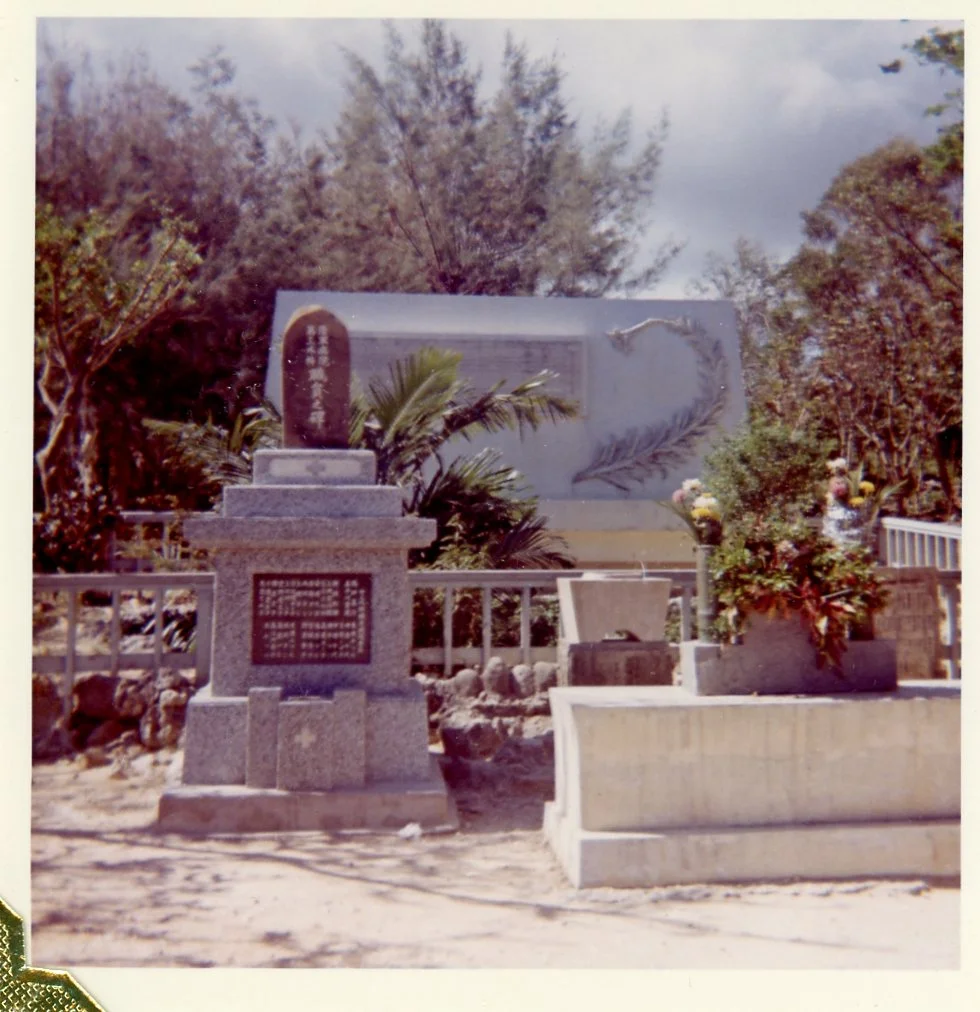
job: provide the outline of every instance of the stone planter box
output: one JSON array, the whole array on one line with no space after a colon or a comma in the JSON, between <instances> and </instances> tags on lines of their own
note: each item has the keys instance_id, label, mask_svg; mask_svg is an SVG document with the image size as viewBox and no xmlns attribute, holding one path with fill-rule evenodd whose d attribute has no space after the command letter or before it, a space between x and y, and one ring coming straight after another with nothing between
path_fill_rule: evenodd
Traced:
<instances>
[{"instance_id":1,"label":"stone planter box","mask_svg":"<svg viewBox=\"0 0 980 1012\"><path fill-rule=\"evenodd\" d=\"M695 695L835 694L845 692L888 692L897 686L896 643L890 640L849 641L840 668L818 667L816 653L801 622L795 618L771 619L760 615L752 617L740 645L722 645L689 641L681 644L681 685Z\"/></svg>"}]
</instances>

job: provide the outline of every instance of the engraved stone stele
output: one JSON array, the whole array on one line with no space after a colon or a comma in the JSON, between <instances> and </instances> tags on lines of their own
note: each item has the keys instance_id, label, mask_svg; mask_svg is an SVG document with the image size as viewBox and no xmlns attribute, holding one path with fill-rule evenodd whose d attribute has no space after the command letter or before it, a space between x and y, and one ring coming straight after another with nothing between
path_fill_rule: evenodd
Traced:
<instances>
[{"instance_id":1,"label":"engraved stone stele","mask_svg":"<svg viewBox=\"0 0 980 1012\"><path fill-rule=\"evenodd\" d=\"M283 444L285 448L346 448L349 444L350 343L346 326L322 307L303 307L294 313L287 325L283 340L282 376Z\"/></svg>"},{"instance_id":2,"label":"engraved stone stele","mask_svg":"<svg viewBox=\"0 0 980 1012\"><path fill-rule=\"evenodd\" d=\"M376 463L372 452L344 449L349 399L349 352L345 326L324 309L312 306L297 313L288 325L284 351L284 449L257 453L252 485L226 488L219 514L188 520L185 529L192 542L210 547L215 573L211 681L192 698L188 708L182 785L166 790L159 803L160 828L185 832L229 832L400 828L413 821L425 827L455 827L455 813L435 757L429 755L427 713L422 689L409 674L412 615L407 565L408 549L430 544L436 522L402 515L400 489L375 485Z\"/></svg>"}]
</instances>

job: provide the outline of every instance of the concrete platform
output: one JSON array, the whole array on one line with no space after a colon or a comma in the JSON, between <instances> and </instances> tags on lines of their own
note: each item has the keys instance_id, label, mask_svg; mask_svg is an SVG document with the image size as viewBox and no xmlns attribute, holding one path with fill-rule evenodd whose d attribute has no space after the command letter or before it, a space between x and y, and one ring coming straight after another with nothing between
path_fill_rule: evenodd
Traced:
<instances>
[{"instance_id":1,"label":"concrete platform","mask_svg":"<svg viewBox=\"0 0 980 1012\"><path fill-rule=\"evenodd\" d=\"M546 809L544 833L575 886L636 886L761 879L903 875L949 876L960 873L960 687L958 683L904 683L893 693L826 696L696 696L678 687L614 688L555 688L550 693L555 732L555 799Z\"/></svg>"},{"instance_id":2,"label":"concrete platform","mask_svg":"<svg viewBox=\"0 0 980 1012\"><path fill-rule=\"evenodd\" d=\"M294 791L254 788L236 785L206 786L183 785L168 789L160 799L157 827L160 831L198 834L267 832L272 831L397 830L413 822L430 831L458 829L458 816L435 756L430 756L430 776L424 781L374 784L361 788L324 791Z\"/></svg>"},{"instance_id":3,"label":"concrete platform","mask_svg":"<svg viewBox=\"0 0 980 1012\"><path fill-rule=\"evenodd\" d=\"M702 883L765 881L803 878L820 879L920 876L951 877L960 874L960 821L953 820L894 823L841 824L764 827L730 827L726 829L673 829L660 832L602 832L583 830L558 811L555 801L545 803L544 832L567 877L575 888L604 887L645 887Z\"/></svg>"}]
</instances>

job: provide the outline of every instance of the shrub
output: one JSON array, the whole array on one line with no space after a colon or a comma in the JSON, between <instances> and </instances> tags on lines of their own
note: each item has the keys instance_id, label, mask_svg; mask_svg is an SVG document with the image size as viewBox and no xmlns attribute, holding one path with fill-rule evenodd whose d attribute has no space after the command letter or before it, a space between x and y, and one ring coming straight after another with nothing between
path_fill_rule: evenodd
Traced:
<instances>
[{"instance_id":1,"label":"shrub","mask_svg":"<svg viewBox=\"0 0 980 1012\"><path fill-rule=\"evenodd\" d=\"M726 528L748 526L761 519L793 520L818 515L822 506L826 477L826 463L833 445L803 430L792 430L781 424L755 418L715 444L704 460L704 483L719 501Z\"/></svg>"},{"instance_id":2,"label":"shrub","mask_svg":"<svg viewBox=\"0 0 980 1012\"><path fill-rule=\"evenodd\" d=\"M56 493L52 498L49 508L38 517L34 524L33 537L33 566L35 571L52 573L99 572L108 568L113 541L113 532L119 521L119 514L104 491L97 488L88 498L79 490Z\"/></svg>"}]
</instances>

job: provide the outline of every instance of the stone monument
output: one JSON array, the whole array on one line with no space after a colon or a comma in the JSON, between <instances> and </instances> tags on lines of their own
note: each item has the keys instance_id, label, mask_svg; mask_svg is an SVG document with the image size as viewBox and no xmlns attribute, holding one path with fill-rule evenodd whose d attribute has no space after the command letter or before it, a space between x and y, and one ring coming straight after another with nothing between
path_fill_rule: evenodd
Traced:
<instances>
[{"instance_id":1,"label":"stone monument","mask_svg":"<svg viewBox=\"0 0 980 1012\"><path fill-rule=\"evenodd\" d=\"M282 356L283 449L256 452L252 485L226 487L220 514L187 521L187 537L212 549L216 582L210 683L189 702L182 784L163 793L158 822L164 831L233 832L400 827L412 822L428 827L453 826L456 817L436 759L429 754L426 708L421 688L409 675L412 618L407 549L429 544L435 535L435 521L403 516L400 489L375 485L375 454L348 448L350 352L346 327L322 307L298 309L287 325Z\"/></svg>"}]
</instances>

